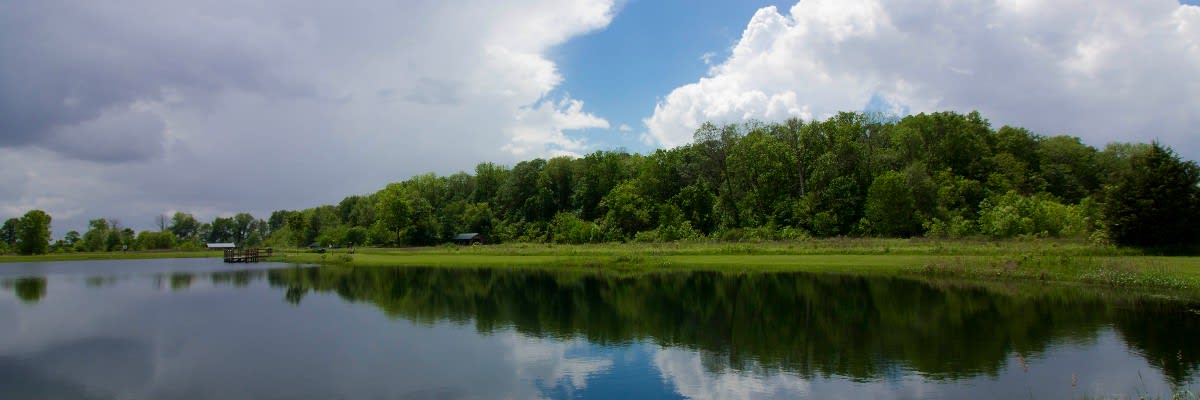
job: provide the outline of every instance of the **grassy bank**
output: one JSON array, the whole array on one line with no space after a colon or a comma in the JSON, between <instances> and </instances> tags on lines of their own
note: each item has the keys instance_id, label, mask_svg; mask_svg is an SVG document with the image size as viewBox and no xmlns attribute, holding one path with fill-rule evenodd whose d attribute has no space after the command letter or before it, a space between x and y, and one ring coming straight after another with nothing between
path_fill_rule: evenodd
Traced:
<instances>
[{"instance_id":1,"label":"grassy bank","mask_svg":"<svg viewBox=\"0 0 1200 400\"><path fill-rule=\"evenodd\" d=\"M557 245L553 244L509 244L465 247L447 246L421 248L358 248L352 255L346 250L335 250L322 254L296 249L278 251L275 260L293 263L336 264L360 266L415 266L570 269L602 269L619 272L646 272L677 269L692 269L731 272L784 271L910 276L990 281L1065 282L1121 288L1169 289L1179 291L1200 291L1200 257L1167 257L1144 254L1138 250L1095 245L1087 242L1062 240L1011 240L1007 241L908 239L821 239L816 240L746 243L690 242L651 244ZM13 262L219 257L222 253L213 251L146 251L142 252L74 253L33 256L0 256L0 263Z\"/></svg>"},{"instance_id":2,"label":"grassy bank","mask_svg":"<svg viewBox=\"0 0 1200 400\"><path fill-rule=\"evenodd\" d=\"M686 243L585 245L517 244L465 247L450 246L413 249L357 249L354 254L341 250L328 253L286 252L283 261L298 263L344 264L359 266L521 267L552 268L599 268L628 272L682 269L693 269L735 272L768 271L791 271L920 276L934 278L974 279L992 281L1030 281L1078 283L1114 287L1135 287L1193 291L1200 290L1200 257L1168 257L1145 255L1136 250L1094 245L1086 242L1054 240L985 241L911 239L827 239L789 242L739 243Z\"/></svg>"},{"instance_id":3,"label":"grassy bank","mask_svg":"<svg viewBox=\"0 0 1200 400\"><path fill-rule=\"evenodd\" d=\"M218 258L222 256L222 252L218 251L192 250L194 251L137 251L115 252L56 253L52 254L27 256L11 255L0 255L0 263L35 262L62 261L110 260L155 259L178 258Z\"/></svg>"}]
</instances>

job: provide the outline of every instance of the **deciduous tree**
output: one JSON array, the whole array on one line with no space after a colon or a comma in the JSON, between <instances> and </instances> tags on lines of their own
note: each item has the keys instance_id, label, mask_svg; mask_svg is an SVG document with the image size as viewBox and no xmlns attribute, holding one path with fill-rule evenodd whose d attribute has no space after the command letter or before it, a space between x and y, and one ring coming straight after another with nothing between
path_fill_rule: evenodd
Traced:
<instances>
[{"instance_id":1,"label":"deciduous tree","mask_svg":"<svg viewBox=\"0 0 1200 400\"><path fill-rule=\"evenodd\" d=\"M1200 169L1194 161L1183 161L1170 149L1155 142L1147 152L1134 155L1130 160L1132 168L1119 183L1108 190L1105 211L1110 236L1117 244L1145 247L1196 245L1200 235Z\"/></svg>"},{"instance_id":2,"label":"deciduous tree","mask_svg":"<svg viewBox=\"0 0 1200 400\"><path fill-rule=\"evenodd\" d=\"M24 215L19 221L17 225L17 234L16 247L17 253L25 255L42 254L46 254L50 240L50 229L51 217L42 210L31 210Z\"/></svg>"}]
</instances>

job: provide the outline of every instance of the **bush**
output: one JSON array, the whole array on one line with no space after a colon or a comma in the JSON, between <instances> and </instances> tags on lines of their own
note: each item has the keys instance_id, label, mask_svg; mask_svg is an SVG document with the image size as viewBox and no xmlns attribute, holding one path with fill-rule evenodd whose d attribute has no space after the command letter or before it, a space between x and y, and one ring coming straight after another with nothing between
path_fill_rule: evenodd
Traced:
<instances>
[{"instance_id":1,"label":"bush","mask_svg":"<svg viewBox=\"0 0 1200 400\"><path fill-rule=\"evenodd\" d=\"M1004 195L981 202L978 222L979 232L994 238L1008 238L1020 236L1055 237L1069 236L1074 237L1082 237L1088 234L1088 223L1080 207L1062 204L1046 195L1037 195L1030 197L1022 196L1013 190Z\"/></svg>"},{"instance_id":2,"label":"bush","mask_svg":"<svg viewBox=\"0 0 1200 400\"><path fill-rule=\"evenodd\" d=\"M138 245L141 249L153 250L160 249L169 249L175 247L175 235L169 232L163 232L143 231L138 234L136 241Z\"/></svg>"},{"instance_id":3,"label":"bush","mask_svg":"<svg viewBox=\"0 0 1200 400\"><path fill-rule=\"evenodd\" d=\"M555 243L575 244L592 243L598 243L604 241L604 234L600 227L595 223L578 218L574 213L567 212L563 212L556 215L553 219L549 227L550 233L550 240Z\"/></svg>"},{"instance_id":4,"label":"bush","mask_svg":"<svg viewBox=\"0 0 1200 400\"><path fill-rule=\"evenodd\" d=\"M947 220L942 220L938 218L934 218L924 224L927 231L927 235L935 237L952 238L960 238L969 236L976 233L976 223L959 215L953 215Z\"/></svg>"}]
</instances>

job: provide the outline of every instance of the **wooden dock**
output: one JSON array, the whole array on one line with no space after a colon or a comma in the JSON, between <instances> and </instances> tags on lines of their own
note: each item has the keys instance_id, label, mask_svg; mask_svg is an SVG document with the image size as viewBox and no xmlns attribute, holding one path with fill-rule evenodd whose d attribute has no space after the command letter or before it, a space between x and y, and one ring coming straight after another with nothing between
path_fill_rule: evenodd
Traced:
<instances>
[{"instance_id":1,"label":"wooden dock","mask_svg":"<svg viewBox=\"0 0 1200 400\"><path fill-rule=\"evenodd\" d=\"M257 248L249 248L247 249L228 249L224 250L224 262L229 263L242 263L259 262L261 259L270 257L274 254L272 248L261 249Z\"/></svg>"}]
</instances>

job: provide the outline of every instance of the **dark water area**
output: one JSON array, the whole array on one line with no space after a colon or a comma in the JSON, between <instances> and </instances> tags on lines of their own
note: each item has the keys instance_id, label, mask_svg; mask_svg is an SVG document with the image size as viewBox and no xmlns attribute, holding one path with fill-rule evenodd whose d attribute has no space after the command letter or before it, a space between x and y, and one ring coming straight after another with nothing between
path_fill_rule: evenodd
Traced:
<instances>
[{"instance_id":1,"label":"dark water area","mask_svg":"<svg viewBox=\"0 0 1200 400\"><path fill-rule=\"evenodd\" d=\"M74 399L383 398L420 399L645 398L649 399L826 398L1080 398L1200 396L1200 304L1067 286L978 285L955 282L790 273L730 274L710 272L670 272L630 275L610 273L471 269L302 267L278 264L229 265L209 259L37 263L0 265L0 397L7 399Z\"/></svg>"}]
</instances>

